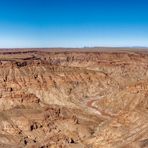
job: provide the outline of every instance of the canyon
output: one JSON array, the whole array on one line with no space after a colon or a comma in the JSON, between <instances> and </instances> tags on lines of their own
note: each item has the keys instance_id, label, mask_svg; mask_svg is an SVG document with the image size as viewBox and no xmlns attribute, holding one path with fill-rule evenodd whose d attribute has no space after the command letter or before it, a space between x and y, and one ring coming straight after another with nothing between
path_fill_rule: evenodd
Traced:
<instances>
[{"instance_id":1,"label":"canyon","mask_svg":"<svg viewBox=\"0 0 148 148\"><path fill-rule=\"evenodd\" d=\"M90 148L148 148L148 51L140 49L109 49L89 48L87 49L1 49L0 52L0 147L9 148Z\"/></svg>"}]
</instances>

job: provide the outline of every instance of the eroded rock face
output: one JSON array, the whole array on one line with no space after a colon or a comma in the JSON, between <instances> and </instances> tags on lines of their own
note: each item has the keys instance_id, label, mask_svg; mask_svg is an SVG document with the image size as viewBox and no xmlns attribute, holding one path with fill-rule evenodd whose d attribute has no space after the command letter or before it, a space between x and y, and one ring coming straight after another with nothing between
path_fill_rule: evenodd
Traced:
<instances>
[{"instance_id":1,"label":"eroded rock face","mask_svg":"<svg viewBox=\"0 0 148 148\"><path fill-rule=\"evenodd\" d=\"M118 51L107 52L93 51L54 51L50 52L49 50L29 50L5 50L0 52L0 147L21 147L35 147L44 148L48 147L79 148L119 148L123 147L140 148L148 147L148 54L143 52Z\"/></svg>"}]
</instances>

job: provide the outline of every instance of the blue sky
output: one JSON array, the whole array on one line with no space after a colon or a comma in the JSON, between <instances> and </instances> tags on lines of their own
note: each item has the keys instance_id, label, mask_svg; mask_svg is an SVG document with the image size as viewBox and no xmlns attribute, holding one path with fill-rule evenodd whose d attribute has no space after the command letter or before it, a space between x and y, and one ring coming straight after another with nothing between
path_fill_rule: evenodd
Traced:
<instances>
[{"instance_id":1,"label":"blue sky","mask_svg":"<svg viewBox=\"0 0 148 148\"><path fill-rule=\"evenodd\" d=\"M0 48L31 47L82 47L87 46L91 47L96 46L148 46L148 0L0 0Z\"/></svg>"}]
</instances>

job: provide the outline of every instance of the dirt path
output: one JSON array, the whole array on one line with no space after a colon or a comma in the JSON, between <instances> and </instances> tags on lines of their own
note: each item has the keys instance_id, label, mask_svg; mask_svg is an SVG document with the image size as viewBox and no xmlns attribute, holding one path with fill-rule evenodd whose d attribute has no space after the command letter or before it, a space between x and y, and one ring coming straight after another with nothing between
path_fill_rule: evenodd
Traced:
<instances>
[{"instance_id":1,"label":"dirt path","mask_svg":"<svg viewBox=\"0 0 148 148\"><path fill-rule=\"evenodd\" d=\"M97 99L89 98L86 104L87 106L88 107L92 109L98 114L104 116L110 117L114 117L114 115L112 115L103 111L101 111L96 107L92 104L100 99L102 98Z\"/></svg>"},{"instance_id":2,"label":"dirt path","mask_svg":"<svg viewBox=\"0 0 148 148\"><path fill-rule=\"evenodd\" d=\"M102 114L98 109L97 107L93 106L93 103L96 101L98 101L98 99L94 99L96 100L90 100L86 103L87 107L92 108L94 110L95 110L96 113L100 115L102 115Z\"/></svg>"}]
</instances>

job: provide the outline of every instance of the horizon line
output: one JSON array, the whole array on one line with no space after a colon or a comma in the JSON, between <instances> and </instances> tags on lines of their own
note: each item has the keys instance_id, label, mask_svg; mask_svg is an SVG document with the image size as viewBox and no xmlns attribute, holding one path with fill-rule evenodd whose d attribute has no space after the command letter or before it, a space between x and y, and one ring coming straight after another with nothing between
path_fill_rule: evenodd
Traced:
<instances>
[{"instance_id":1,"label":"horizon line","mask_svg":"<svg viewBox=\"0 0 148 148\"><path fill-rule=\"evenodd\" d=\"M136 48L140 48L140 49L144 48L148 48L148 46L90 46L76 47L68 47L61 46L57 47L0 47L0 49L42 49L40 48L45 49L55 49L59 48L64 49L73 49L77 48L78 49L93 48L134 48L132 49Z\"/></svg>"}]
</instances>

